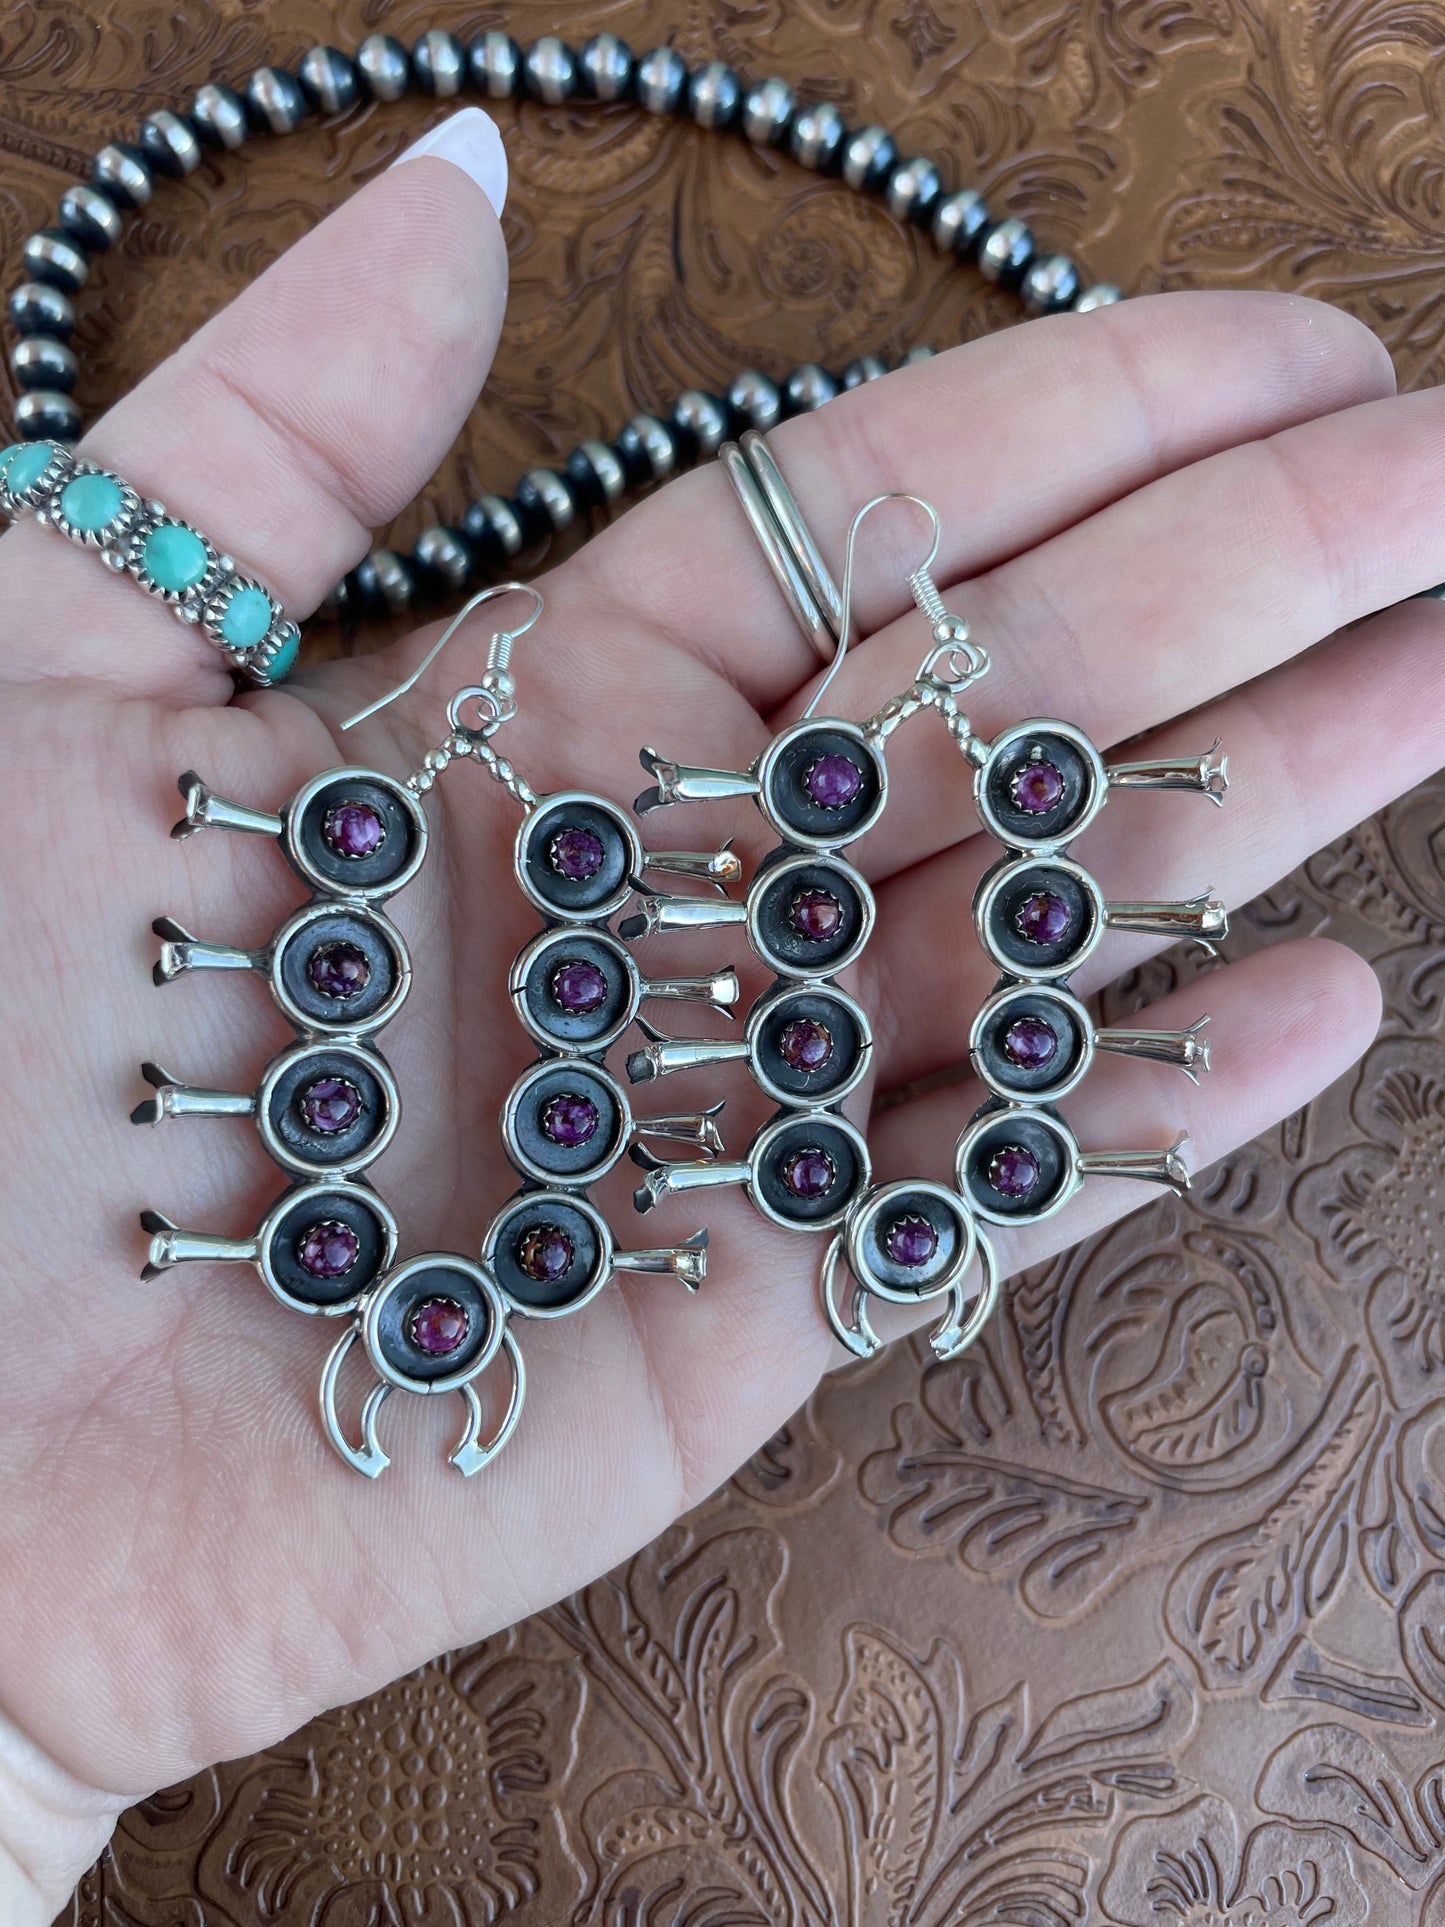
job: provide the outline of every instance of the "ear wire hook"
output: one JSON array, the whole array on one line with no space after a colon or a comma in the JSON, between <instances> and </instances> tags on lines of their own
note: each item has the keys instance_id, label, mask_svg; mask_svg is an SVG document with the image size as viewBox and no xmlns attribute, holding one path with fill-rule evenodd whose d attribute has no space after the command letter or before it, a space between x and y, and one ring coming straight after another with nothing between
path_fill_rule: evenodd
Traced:
<instances>
[{"instance_id":1,"label":"ear wire hook","mask_svg":"<svg viewBox=\"0 0 1445 1927\"><path fill-rule=\"evenodd\" d=\"M932 543L924 560L905 578L916 605L932 624L935 645L920 668L919 679L936 677L939 664L948 663L947 681L959 690L990 666L987 651L969 641L968 625L946 611L931 574L941 546L941 519L934 504L908 491L889 491L876 496L862 506L852 520L847 540L841 607L841 635L833 660L803 714L812 716L843 661L851 625L854 570L858 536L865 517L882 504L893 500L911 502L927 513L932 529Z\"/></svg>"},{"instance_id":2,"label":"ear wire hook","mask_svg":"<svg viewBox=\"0 0 1445 1927\"><path fill-rule=\"evenodd\" d=\"M543 611L544 597L533 585L514 581L488 586L470 597L449 623L415 669L404 680L339 725L342 731L350 730L413 690L464 621L484 603L516 592L532 597L535 606L520 626L492 634L482 683L457 691L447 709L454 728L461 728L458 712L463 702L474 699L490 713L483 728L488 730L511 718L516 712L515 688L509 669L511 650L516 641L536 624Z\"/></svg>"}]
</instances>

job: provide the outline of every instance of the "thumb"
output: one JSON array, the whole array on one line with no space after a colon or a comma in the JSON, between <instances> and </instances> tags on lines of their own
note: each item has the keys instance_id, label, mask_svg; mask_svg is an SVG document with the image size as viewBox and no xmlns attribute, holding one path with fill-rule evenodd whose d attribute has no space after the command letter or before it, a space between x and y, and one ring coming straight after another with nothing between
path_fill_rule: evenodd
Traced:
<instances>
[{"instance_id":1,"label":"thumb","mask_svg":"<svg viewBox=\"0 0 1445 1927\"><path fill-rule=\"evenodd\" d=\"M505 194L506 162L496 124L478 107L453 114L274 263L263 276L98 421L76 452L130 482L144 500L158 499L273 592L290 618L304 619L369 546L372 527L404 508L434 471L471 408L490 367L505 307L507 264L498 215ZM24 520L0 541L0 601L16 615L1 646L0 674L84 675L179 703L224 699L232 686L219 653L172 619L165 604L109 579L96 559Z\"/></svg>"}]
</instances>

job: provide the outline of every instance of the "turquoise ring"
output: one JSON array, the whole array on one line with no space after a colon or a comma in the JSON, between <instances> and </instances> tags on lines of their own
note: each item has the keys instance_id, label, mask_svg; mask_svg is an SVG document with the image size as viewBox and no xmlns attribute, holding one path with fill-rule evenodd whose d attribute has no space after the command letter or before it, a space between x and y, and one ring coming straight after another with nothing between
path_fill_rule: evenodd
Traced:
<instances>
[{"instance_id":1,"label":"turquoise ring","mask_svg":"<svg viewBox=\"0 0 1445 1927\"><path fill-rule=\"evenodd\" d=\"M254 684L267 685L281 681L295 665L301 636L275 596L189 524L169 514L162 503L144 498L119 476L76 457L60 443L37 441L17 443L0 451L0 513L15 521L27 516L54 529L79 546L95 550L110 569L131 576L144 590L170 604L180 621L199 629L220 651L228 665Z\"/></svg>"}]
</instances>

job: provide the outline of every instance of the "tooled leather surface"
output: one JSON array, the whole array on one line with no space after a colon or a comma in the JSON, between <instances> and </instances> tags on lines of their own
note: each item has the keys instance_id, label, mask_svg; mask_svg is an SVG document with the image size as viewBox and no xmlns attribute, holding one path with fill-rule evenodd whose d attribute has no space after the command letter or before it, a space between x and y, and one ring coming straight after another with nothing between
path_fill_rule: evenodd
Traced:
<instances>
[{"instance_id":1,"label":"tooled leather surface","mask_svg":"<svg viewBox=\"0 0 1445 1927\"><path fill-rule=\"evenodd\" d=\"M75 1927L350 1927L567 1921L1047 1927L1445 1922L1445 1237L1438 1182L1445 1151L1445 880L1437 781L1340 841L1239 919L1233 952L1325 927L1376 963L1388 1006L1380 1041L1346 1082L1217 1169L1187 1203L1163 1202L1011 1287L986 1343L957 1367L932 1366L915 1344L829 1383L737 1479L636 1561L550 1613L134 1809L64 1917ZM1371 0L1277 7L1260 0L624 0L569 9L564 24L779 72L858 118L878 118L1127 288L1266 284L1334 299L1375 326L1410 384L1439 378L1442 44L1430 10ZM503 110L512 160L513 308L483 431L469 428L427 498L442 511L691 384L715 385L733 370L960 338L1013 321L1016 309L867 206L774 158L630 111ZM8 264L97 144L200 83L384 25L407 39L446 9L219 0L51 1L0 22L0 259ZM86 301L80 344L95 402L118 391L420 129L416 100L213 167L158 198ZM1112 993L1119 1012L1173 980L1170 959ZM506 21L523 40L558 25L557 13L521 0Z\"/></svg>"}]
</instances>

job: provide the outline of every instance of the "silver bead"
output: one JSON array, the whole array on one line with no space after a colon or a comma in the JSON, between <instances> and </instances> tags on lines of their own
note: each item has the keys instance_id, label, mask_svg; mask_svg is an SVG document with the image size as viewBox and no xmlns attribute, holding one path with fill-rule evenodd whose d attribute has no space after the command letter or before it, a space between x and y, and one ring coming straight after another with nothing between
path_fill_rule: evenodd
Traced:
<instances>
[{"instance_id":1,"label":"silver bead","mask_svg":"<svg viewBox=\"0 0 1445 1927\"><path fill-rule=\"evenodd\" d=\"M97 153L92 172L92 183L102 191L132 207L141 207L150 200L154 188L149 168L119 145L109 144Z\"/></svg>"},{"instance_id":2,"label":"silver bead","mask_svg":"<svg viewBox=\"0 0 1445 1927\"><path fill-rule=\"evenodd\" d=\"M709 130L723 129L731 126L739 111L742 92L740 80L732 68L721 62L713 61L703 65L694 73L688 88L688 108L695 123Z\"/></svg>"},{"instance_id":3,"label":"silver bead","mask_svg":"<svg viewBox=\"0 0 1445 1927\"><path fill-rule=\"evenodd\" d=\"M615 34L599 33L588 40L580 50L579 67L587 90L597 100L610 102L625 98L631 87L634 70L634 58L628 45Z\"/></svg>"},{"instance_id":4,"label":"silver bead","mask_svg":"<svg viewBox=\"0 0 1445 1927\"><path fill-rule=\"evenodd\" d=\"M874 355L866 355L851 362L843 372L842 381L844 388L851 390L879 378L888 372L886 362Z\"/></svg>"},{"instance_id":5,"label":"silver bead","mask_svg":"<svg viewBox=\"0 0 1445 1927\"><path fill-rule=\"evenodd\" d=\"M9 365L21 390L48 389L68 393L74 388L78 374L78 363L74 352L63 342L49 335L37 334L21 338L10 350Z\"/></svg>"},{"instance_id":6,"label":"silver bead","mask_svg":"<svg viewBox=\"0 0 1445 1927\"><path fill-rule=\"evenodd\" d=\"M72 293L78 291L88 279L89 266L86 254L75 240L60 231L46 230L33 235L26 241L23 251L23 260L26 271L35 281L52 284Z\"/></svg>"},{"instance_id":7,"label":"silver bead","mask_svg":"<svg viewBox=\"0 0 1445 1927\"><path fill-rule=\"evenodd\" d=\"M524 534L520 521L508 500L500 495L488 494L479 497L477 505L483 513L489 533L497 542L508 559L515 557L523 548Z\"/></svg>"},{"instance_id":8,"label":"silver bead","mask_svg":"<svg viewBox=\"0 0 1445 1927\"><path fill-rule=\"evenodd\" d=\"M80 432L81 416L78 406L70 395L56 390L35 389L21 394L16 401L13 413L14 426L20 439L51 439L62 442L74 441Z\"/></svg>"},{"instance_id":9,"label":"silver bead","mask_svg":"<svg viewBox=\"0 0 1445 1927\"><path fill-rule=\"evenodd\" d=\"M679 55L670 47L662 46L652 50L638 60L635 77L635 88L638 100L647 111L663 116L675 115L681 106L688 84L688 68Z\"/></svg>"},{"instance_id":10,"label":"silver bead","mask_svg":"<svg viewBox=\"0 0 1445 1927\"><path fill-rule=\"evenodd\" d=\"M676 464L676 450L672 435L664 424L654 416L642 414L632 418L627 427L648 462L652 479L660 480L671 474Z\"/></svg>"},{"instance_id":11,"label":"silver bead","mask_svg":"<svg viewBox=\"0 0 1445 1927\"><path fill-rule=\"evenodd\" d=\"M694 439L701 456L713 456L727 435L729 416L714 397L701 391L691 390L680 396L673 412L673 419L677 426Z\"/></svg>"},{"instance_id":12,"label":"silver bead","mask_svg":"<svg viewBox=\"0 0 1445 1927\"><path fill-rule=\"evenodd\" d=\"M901 357L897 365L900 368L918 364L931 359L936 355L936 349L923 343L907 350Z\"/></svg>"},{"instance_id":13,"label":"silver bead","mask_svg":"<svg viewBox=\"0 0 1445 1927\"><path fill-rule=\"evenodd\" d=\"M882 184L891 172L898 159L896 143L885 128L875 125L858 130L849 136L843 148L841 172L845 183L858 191L865 191Z\"/></svg>"},{"instance_id":14,"label":"silver bead","mask_svg":"<svg viewBox=\"0 0 1445 1927\"><path fill-rule=\"evenodd\" d=\"M812 412L821 407L838 393L838 385L834 377L818 364L801 364L790 373L784 384L784 394L790 410L795 413Z\"/></svg>"},{"instance_id":15,"label":"silver bead","mask_svg":"<svg viewBox=\"0 0 1445 1927\"><path fill-rule=\"evenodd\" d=\"M538 505L546 516L554 532L561 532L570 526L575 518L575 503L570 490L562 479L552 470L538 467L528 472L523 480L530 485Z\"/></svg>"},{"instance_id":16,"label":"silver bead","mask_svg":"<svg viewBox=\"0 0 1445 1927\"><path fill-rule=\"evenodd\" d=\"M1073 305L1075 312L1085 312L1117 303L1124 298L1122 290L1113 284L1101 283L1086 288L1076 299Z\"/></svg>"},{"instance_id":17,"label":"silver bead","mask_svg":"<svg viewBox=\"0 0 1445 1927\"><path fill-rule=\"evenodd\" d=\"M357 78L351 62L336 49L326 45L319 45L308 50L299 64L298 75L303 88L322 114L332 115L348 111L355 103L358 92Z\"/></svg>"},{"instance_id":18,"label":"silver bead","mask_svg":"<svg viewBox=\"0 0 1445 1927\"><path fill-rule=\"evenodd\" d=\"M606 442L590 439L580 444L580 450L590 465L607 503L616 502L626 491L626 478L624 468L614 448Z\"/></svg>"},{"instance_id":19,"label":"silver bead","mask_svg":"<svg viewBox=\"0 0 1445 1927\"><path fill-rule=\"evenodd\" d=\"M791 88L782 79L768 78L747 89L742 106L742 126L747 139L755 145L762 147L781 144L786 136L795 104L795 98Z\"/></svg>"},{"instance_id":20,"label":"silver bead","mask_svg":"<svg viewBox=\"0 0 1445 1927\"><path fill-rule=\"evenodd\" d=\"M889 177L885 193L887 207L896 219L917 222L925 220L941 192L941 177L935 165L925 157L915 157L899 164Z\"/></svg>"},{"instance_id":21,"label":"silver bead","mask_svg":"<svg viewBox=\"0 0 1445 1927\"><path fill-rule=\"evenodd\" d=\"M1057 254L1037 259L1030 264L1019 287L1024 306L1032 313L1041 314L1069 308L1080 288L1080 278L1077 267L1067 255Z\"/></svg>"},{"instance_id":22,"label":"silver bead","mask_svg":"<svg viewBox=\"0 0 1445 1927\"><path fill-rule=\"evenodd\" d=\"M243 107L232 91L207 82L197 89L191 105L191 117L203 127L217 145L228 150L239 148L246 138L248 129Z\"/></svg>"},{"instance_id":23,"label":"silver bead","mask_svg":"<svg viewBox=\"0 0 1445 1927\"><path fill-rule=\"evenodd\" d=\"M791 151L800 164L815 171L824 172L830 167L842 144L847 130L842 116L836 108L828 104L815 104L799 110L794 118L790 139Z\"/></svg>"},{"instance_id":24,"label":"silver bead","mask_svg":"<svg viewBox=\"0 0 1445 1927\"><path fill-rule=\"evenodd\" d=\"M466 55L456 37L445 29L432 29L420 36L413 51L413 66L423 86L437 98L451 98L459 93L465 81L467 69Z\"/></svg>"},{"instance_id":25,"label":"silver bead","mask_svg":"<svg viewBox=\"0 0 1445 1927\"><path fill-rule=\"evenodd\" d=\"M986 280L1006 284L1022 275L1033 253L1033 237L1026 224L1014 217L999 222L987 232L978 250L979 269Z\"/></svg>"},{"instance_id":26,"label":"silver bead","mask_svg":"<svg viewBox=\"0 0 1445 1927\"><path fill-rule=\"evenodd\" d=\"M395 101L406 93L410 78L410 63L404 48L391 36L378 33L367 36L356 50L356 65L372 98L386 102Z\"/></svg>"},{"instance_id":27,"label":"silver bead","mask_svg":"<svg viewBox=\"0 0 1445 1927\"><path fill-rule=\"evenodd\" d=\"M781 416L782 398L778 385L760 371L748 370L738 374L728 389L727 400L734 413L746 419L752 427L765 431L776 425Z\"/></svg>"},{"instance_id":28,"label":"silver bead","mask_svg":"<svg viewBox=\"0 0 1445 1927\"><path fill-rule=\"evenodd\" d=\"M471 560L469 550L454 531L441 524L436 524L424 530L413 545L413 559L418 566L435 574L452 587L461 587L468 577Z\"/></svg>"},{"instance_id":29,"label":"silver bead","mask_svg":"<svg viewBox=\"0 0 1445 1927\"><path fill-rule=\"evenodd\" d=\"M202 159L202 149L191 127L183 117L168 110L158 110L147 117L140 128L140 143L151 164L173 177L182 177L194 171Z\"/></svg>"},{"instance_id":30,"label":"silver bead","mask_svg":"<svg viewBox=\"0 0 1445 1927\"><path fill-rule=\"evenodd\" d=\"M486 98L511 98L518 90L521 67L521 53L517 42L505 32L494 30L479 34L471 43L468 55L473 84Z\"/></svg>"},{"instance_id":31,"label":"silver bead","mask_svg":"<svg viewBox=\"0 0 1445 1927\"><path fill-rule=\"evenodd\" d=\"M109 196L82 184L75 184L65 190L59 202L60 219L63 225L93 239L94 245L103 248L113 246L123 235L123 222L119 211Z\"/></svg>"},{"instance_id":32,"label":"silver bead","mask_svg":"<svg viewBox=\"0 0 1445 1927\"><path fill-rule=\"evenodd\" d=\"M75 322L75 309L68 296L58 288L43 283L26 282L19 285L10 295L9 314L11 324L21 336L46 336L64 339L73 333Z\"/></svg>"},{"instance_id":33,"label":"silver bead","mask_svg":"<svg viewBox=\"0 0 1445 1927\"><path fill-rule=\"evenodd\" d=\"M369 559L375 586L392 613L403 613L411 606L414 586L412 575L403 558L390 549L383 548L373 551Z\"/></svg>"},{"instance_id":34,"label":"silver bead","mask_svg":"<svg viewBox=\"0 0 1445 1927\"><path fill-rule=\"evenodd\" d=\"M984 199L975 189L963 189L941 198L934 208L932 220L932 237L940 251L962 257L969 255L990 218Z\"/></svg>"},{"instance_id":35,"label":"silver bead","mask_svg":"<svg viewBox=\"0 0 1445 1927\"><path fill-rule=\"evenodd\" d=\"M285 135L295 131L305 117L305 99L297 82L289 72L271 67L262 67L254 72L247 83L246 96L249 106L272 134Z\"/></svg>"},{"instance_id":36,"label":"silver bead","mask_svg":"<svg viewBox=\"0 0 1445 1927\"><path fill-rule=\"evenodd\" d=\"M557 36L544 36L531 45L524 56L524 72L528 92L545 103L555 105L566 101L575 93L577 84L576 62L571 49Z\"/></svg>"}]
</instances>

